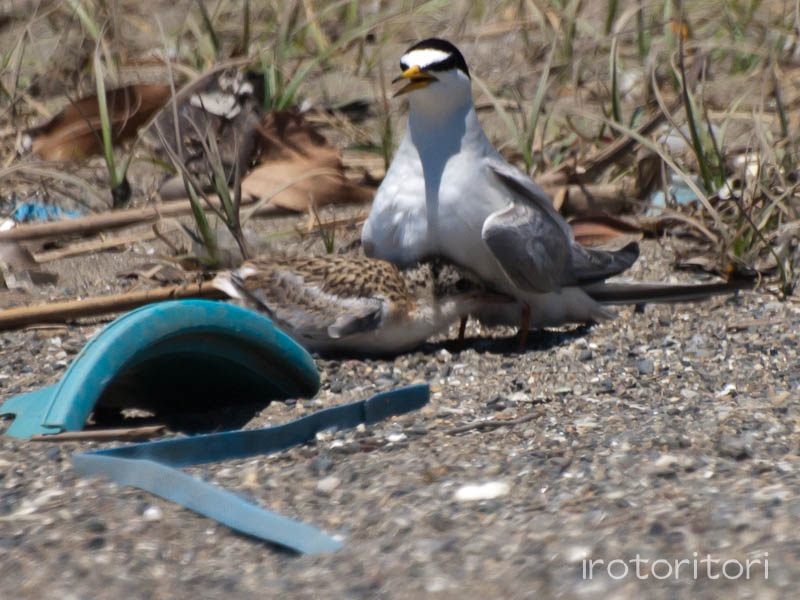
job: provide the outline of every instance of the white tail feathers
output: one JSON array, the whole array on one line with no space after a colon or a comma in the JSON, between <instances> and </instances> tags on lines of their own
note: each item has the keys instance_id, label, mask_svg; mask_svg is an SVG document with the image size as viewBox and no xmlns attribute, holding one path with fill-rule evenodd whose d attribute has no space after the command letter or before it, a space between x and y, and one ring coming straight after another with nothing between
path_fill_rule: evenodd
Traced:
<instances>
[{"instance_id":1,"label":"white tail feathers","mask_svg":"<svg viewBox=\"0 0 800 600\"><path fill-rule=\"evenodd\" d=\"M213 287L225 293L232 298L242 300L241 290L232 279L230 272L221 272L213 279L211 283Z\"/></svg>"}]
</instances>

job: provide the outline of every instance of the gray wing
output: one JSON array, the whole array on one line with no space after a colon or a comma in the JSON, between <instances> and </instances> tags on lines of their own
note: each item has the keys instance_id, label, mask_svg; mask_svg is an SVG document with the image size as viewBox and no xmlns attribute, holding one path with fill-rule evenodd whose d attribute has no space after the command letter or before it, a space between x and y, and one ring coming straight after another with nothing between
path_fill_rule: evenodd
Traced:
<instances>
[{"instance_id":1,"label":"gray wing","mask_svg":"<svg viewBox=\"0 0 800 600\"><path fill-rule=\"evenodd\" d=\"M534 207L543 216L551 220L563 233L566 239L572 241L573 237L571 229L561 214L553 207L552 202L544 190L522 171L511 165L499 157L489 157L487 161L490 168L499 179L515 194L515 198L525 201Z\"/></svg>"},{"instance_id":2,"label":"gray wing","mask_svg":"<svg viewBox=\"0 0 800 600\"><path fill-rule=\"evenodd\" d=\"M490 215L484 223L482 237L511 281L524 290L543 293L560 290L561 286L597 282L628 269L638 257L638 246L635 242L615 252L588 248L575 242L569 224L555 209L544 191L523 173L499 159L489 159L489 166L498 178L512 192L511 205Z\"/></svg>"},{"instance_id":3,"label":"gray wing","mask_svg":"<svg viewBox=\"0 0 800 600\"><path fill-rule=\"evenodd\" d=\"M637 259L639 255L639 247L635 241L616 251L609 251L585 247L573 241L572 248L572 264L570 272L576 283L587 284L600 281L618 274L629 268Z\"/></svg>"},{"instance_id":4,"label":"gray wing","mask_svg":"<svg viewBox=\"0 0 800 600\"><path fill-rule=\"evenodd\" d=\"M485 221L482 230L482 238L512 282L523 290L543 293L560 291L561 286L570 283L569 272L573 243L571 230L565 220L559 215L542 189L521 172L499 159L489 159L489 167L511 193L510 206L492 213Z\"/></svg>"}]
</instances>

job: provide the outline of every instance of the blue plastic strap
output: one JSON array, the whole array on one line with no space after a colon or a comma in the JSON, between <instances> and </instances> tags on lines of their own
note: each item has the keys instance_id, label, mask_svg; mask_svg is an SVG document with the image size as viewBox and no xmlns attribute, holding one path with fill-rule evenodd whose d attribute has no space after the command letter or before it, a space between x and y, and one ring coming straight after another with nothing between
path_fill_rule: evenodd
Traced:
<instances>
[{"instance_id":1,"label":"blue plastic strap","mask_svg":"<svg viewBox=\"0 0 800 600\"><path fill-rule=\"evenodd\" d=\"M380 393L366 400L322 410L286 424L257 430L237 431L195 436L188 438L145 443L72 455L73 466L80 476L103 475L122 485L132 485L177 503L244 533L305 553L329 552L338 549L343 542L307 524L277 515L245 501L236 495L172 468L277 452L315 438L317 432L329 429L347 429L362 423L371 424L391 416L403 414L420 408L428 402L429 390L427 385L416 385Z\"/></svg>"}]
</instances>

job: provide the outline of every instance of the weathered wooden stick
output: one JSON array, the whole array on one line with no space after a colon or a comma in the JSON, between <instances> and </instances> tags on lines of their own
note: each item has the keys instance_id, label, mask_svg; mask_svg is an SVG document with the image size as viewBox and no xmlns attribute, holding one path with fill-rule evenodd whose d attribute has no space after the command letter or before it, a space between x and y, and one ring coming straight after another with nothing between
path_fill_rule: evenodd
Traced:
<instances>
[{"instance_id":1,"label":"weathered wooden stick","mask_svg":"<svg viewBox=\"0 0 800 600\"><path fill-rule=\"evenodd\" d=\"M195 298L221 299L227 297L224 293L211 286L210 281L197 284L186 284L77 300L11 308L0 311L0 330L8 330L35 324L62 322L81 317L95 316L126 311L148 304L168 300Z\"/></svg>"},{"instance_id":2,"label":"weathered wooden stick","mask_svg":"<svg viewBox=\"0 0 800 600\"><path fill-rule=\"evenodd\" d=\"M52 434L44 434L31 436L30 441L56 442L71 441L100 441L133 440L146 439L165 434L167 430L166 425L144 425L146 426L119 428L103 429L88 429L76 431L69 431Z\"/></svg>"},{"instance_id":3,"label":"weathered wooden stick","mask_svg":"<svg viewBox=\"0 0 800 600\"><path fill-rule=\"evenodd\" d=\"M156 232L149 230L134 233L98 239L93 239L88 241L71 244L65 247L33 254L34 260L39 264L65 258L109 249L120 246L126 246L132 243L150 240L157 237Z\"/></svg>"},{"instance_id":4,"label":"weathered wooden stick","mask_svg":"<svg viewBox=\"0 0 800 600\"><path fill-rule=\"evenodd\" d=\"M6 231L0 231L0 241L11 240L30 240L52 238L61 236L92 233L99 231L114 229L156 221L160 218L191 214L191 204L189 200L177 200L145 207L119 210L83 216L76 218L44 223L22 224ZM268 204L255 213L259 215L287 213L288 211ZM218 207L219 201L216 196L211 196L210 200ZM243 200L242 205L250 204L252 200ZM212 210L203 202L204 211Z\"/></svg>"}]
</instances>

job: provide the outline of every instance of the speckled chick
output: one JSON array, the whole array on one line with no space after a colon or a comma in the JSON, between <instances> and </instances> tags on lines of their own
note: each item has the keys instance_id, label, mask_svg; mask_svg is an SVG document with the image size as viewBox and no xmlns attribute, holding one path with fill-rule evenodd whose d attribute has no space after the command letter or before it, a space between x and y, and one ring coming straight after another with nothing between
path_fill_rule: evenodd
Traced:
<instances>
[{"instance_id":1,"label":"speckled chick","mask_svg":"<svg viewBox=\"0 0 800 600\"><path fill-rule=\"evenodd\" d=\"M395 354L419 346L429 337L447 328L450 324L473 311L494 297L480 289L459 290L453 289L434 294L424 278L405 276L393 265L385 261L357 256L326 256L303 258L262 257L247 261L237 269L221 273L214 280L213 285L251 309L266 313L276 325L309 350L320 352L354 352L370 354Z\"/></svg>"}]
</instances>

